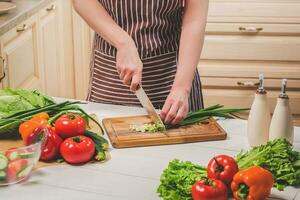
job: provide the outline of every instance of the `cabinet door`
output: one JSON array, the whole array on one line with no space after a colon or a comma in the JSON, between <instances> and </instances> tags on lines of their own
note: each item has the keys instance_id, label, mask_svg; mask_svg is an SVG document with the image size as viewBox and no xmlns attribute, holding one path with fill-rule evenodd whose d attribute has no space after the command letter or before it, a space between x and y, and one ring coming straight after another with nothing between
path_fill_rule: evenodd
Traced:
<instances>
[{"instance_id":1,"label":"cabinet door","mask_svg":"<svg viewBox=\"0 0 300 200\"><path fill-rule=\"evenodd\" d=\"M41 65L45 71L45 90L48 95L53 96L61 96L60 87L61 80L60 79L60 69L62 69L60 54L61 48L58 46L60 45L59 22L58 14L57 9L57 3L58 2L54 1L41 10L39 14L40 14L39 32L40 34L40 50L39 52L41 60Z\"/></svg>"},{"instance_id":2,"label":"cabinet door","mask_svg":"<svg viewBox=\"0 0 300 200\"><path fill-rule=\"evenodd\" d=\"M43 70L44 69L40 68L38 56L37 25L37 17L35 14L34 16L25 21L21 24L15 28L11 30L2 36L1 40L1 44L2 56L5 60L5 70L7 77L2 81L5 87L21 88L26 89L35 89L43 91L44 87L43 80Z\"/></svg>"},{"instance_id":3,"label":"cabinet door","mask_svg":"<svg viewBox=\"0 0 300 200\"><path fill-rule=\"evenodd\" d=\"M94 32L81 17L77 14L75 10L73 10L73 29L74 59L75 77L76 99L86 99L88 90L88 86L90 75L90 71L89 69L92 50L92 45L94 37Z\"/></svg>"}]
</instances>

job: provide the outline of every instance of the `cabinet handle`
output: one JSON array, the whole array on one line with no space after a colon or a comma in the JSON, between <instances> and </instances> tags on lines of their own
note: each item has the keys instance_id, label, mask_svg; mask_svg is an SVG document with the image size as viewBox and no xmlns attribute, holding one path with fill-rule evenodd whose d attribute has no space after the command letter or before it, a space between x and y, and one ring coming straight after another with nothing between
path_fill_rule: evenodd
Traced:
<instances>
[{"instance_id":1,"label":"cabinet handle","mask_svg":"<svg viewBox=\"0 0 300 200\"><path fill-rule=\"evenodd\" d=\"M56 9L56 7L53 3L50 7L46 8L46 11L50 12Z\"/></svg>"},{"instance_id":2,"label":"cabinet handle","mask_svg":"<svg viewBox=\"0 0 300 200\"><path fill-rule=\"evenodd\" d=\"M1 55L0 57L2 64L2 70L3 74L0 78L0 83L3 81L6 76L6 72L5 74L6 71L5 60Z\"/></svg>"},{"instance_id":3,"label":"cabinet handle","mask_svg":"<svg viewBox=\"0 0 300 200\"><path fill-rule=\"evenodd\" d=\"M240 86L259 86L259 82L253 83L255 82L248 81L250 82L239 82L238 80L237 85Z\"/></svg>"},{"instance_id":4,"label":"cabinet handle","mask_svg":"<svg viewBox=\"0 0 300 200\"><path fill-rule=\"evenodd\" d=\"M17 28L16 31L18 32L23 32L24 31L29 27L25 24L21 25L23 26Z\"/></svg>"},{"instance_id":5,"label":"cabinet handle","mask_svg":"<svg viewBox=\"0 0 300 200\"><path fill-rule=\"evenodd\" d=\"M239 31L243 32L252 33L257 33L263 31L263 28L259 27L260 28L252 27L239 27Z\"/></svg>"}]
</instances>

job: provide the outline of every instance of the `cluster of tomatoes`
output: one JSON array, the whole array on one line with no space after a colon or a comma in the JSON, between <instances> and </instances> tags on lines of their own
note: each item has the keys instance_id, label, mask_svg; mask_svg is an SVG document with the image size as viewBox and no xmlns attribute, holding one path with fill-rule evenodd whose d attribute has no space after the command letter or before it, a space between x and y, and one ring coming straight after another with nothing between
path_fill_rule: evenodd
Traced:
<instances>
[{"instance_id":1,"label":"cluster of tomatoes","mask_svg":"<svg viewBox=\"0 0 300 200\"><path fill-rule=\"evenodd\" d=\"M208 179L199 181L194 184L192 188L192 196L194 200L227 200L227 188L231 183L235 174L239 171L238 166L236 162L232 157L225 155L219 155L210 160L207 167L207 173Z\"/></svg>"},{"instance_id":2,"label":"cluster of tomatoes","mask_svg":"<svg viewBox=\"0 0 300 200\"><path fill-rule=\"evenodd\" d=\"M20 125L19 130L23 140L27 145L33 144L40 140L47 135L46 139L44 140L42 145L43 147L40 159L44 161L50 161L56 158L61 155L64 160L71 164L79 164L87 162L92 158L95 152L95 145L92 139L83 135L87 127L87 122L81 115L72 113L65 114L56 119L53 123L49 123L49 115L46 113L40 113L35 116L30 120L25 122ZM53 126L49 125L53 124Z\"/></svg>"},{"instance_id":3,"label":"cluster of tomatoes","mask_svg":"<svg viewBox=\"0 0 300 200\"><path fill-rule=\"evenodd\" d=\"M207 167L207 173L208 179L199 181L194 184L192 188L192 196L194 200L227 200L229 195L231 195L231 191L235 200L245 200L243 199L252 200L264 200L270 195L272 187L274 183L274 178L271 172L259 166L253 166L243 170L239 170L238 166L236 162L232 157L225 155L220 155L211 159Z\"/></svg>"}]
</instances>

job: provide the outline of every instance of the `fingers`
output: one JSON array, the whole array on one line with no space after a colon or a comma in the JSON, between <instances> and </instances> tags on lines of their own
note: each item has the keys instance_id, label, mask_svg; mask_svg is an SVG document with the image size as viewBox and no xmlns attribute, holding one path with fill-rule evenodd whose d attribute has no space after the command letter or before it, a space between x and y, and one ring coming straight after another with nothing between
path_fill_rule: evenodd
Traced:
<instances>
[{"instance_id":1,"label":"fingers","mask_svg":"<svg viewBox=\"0 0 300 200\"><path fill-rule=\"evenodd\" d=\"M173 124L171 125L179 124L186 116L188 112L188 105L184 104L184 102L182 101L176 101L169 99L168 98L160 114L160 116L165 123L168 124Z\"/></svg>"},{"instance_id":2,"label":"fingers","mask_svg":"<svg viewBox=\"0 0 300 200\"><path fill-rule=\"evenodd\" d=\"M123 80L126 74L125 71L118 70L119 76L121 80Z\"/></svg>"},{"instance_id":3,"label":"fingers","mask_svg":"<svg viewBox=\"0 0 300 200\"><path fill-rule=\"evenodd\" d=\"M182 120L183 121L186 116L187 116L188 112L188 108L186 106L182 106L178 111L176 117L174 119L171 123L173 125L179 124Z\"/></svg>"},{"instance_id":4,"label":"fingers","mask_svg":"<svg viewBox=\"0 0 300 200\"><path fill-rule=\"evenodd\" d=\"M137 87L141 82L142 75L140 74L142 73L138 73L133 75L130 87L130 90L134 92L136 91Z\"/></svg>"},{"instance_id":5,"label":"fingers","mask_svg":"<svg viewBox=\"0 0 300 200\"><path fill-rule=\"evenodd\" d=\"M128 85L130 85L132 78L132 74L131 73L127 73L127 75L126 73L122 80L123 84Z\"/></svg>"},{"instance_id":6,"label":"fingers","mask_svg":"<svg viewBox=\"0 0 300 200\"><path fill-rule=\"evenodd\" d=\"M164 121L170 109L172 104L171 103L168 99L167 99L160 113L160 116L163 121Z\"/></svg>"},{"instance_id":7,"label":"fingers","mask_svg":"<svg viewBox=\"0 0 300 200\"><path fill-rule=\"evenodd\" d=\"M172 104L170 109L166 116L165 121L166 124L169 124L173 121L177 114L177 112L179 108L179 104L176 102Z\"/></svg>"},{"instance_id":8,"label":"fingers","mask_svg":"<svg viewBox=\"0 0 300 200\"><path fill-rule=\"evenodd\" d=\"M130 85L130 90L134 92L135 91L136 91L137 86L141 83L142 75L142 67L131 68L125 67L119 67L118 70L119 76L123 83L123 84L128 85Z\"/></svg>"}]
</instances>

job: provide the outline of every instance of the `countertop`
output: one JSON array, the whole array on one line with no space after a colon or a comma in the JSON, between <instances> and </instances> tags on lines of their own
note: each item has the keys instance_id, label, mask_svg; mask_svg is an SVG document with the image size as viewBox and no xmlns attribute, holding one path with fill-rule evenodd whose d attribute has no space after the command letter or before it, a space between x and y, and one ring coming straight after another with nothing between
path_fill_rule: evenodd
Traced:
<instances>
[{"instance_id":1,"label":"countertop","mask_svg":"<svg viewBox=\"0 0 300 200\"><path fill-rule=\"evenodd\" d=\"M0 199L7 200L73 200L151 200L159 200L156 190L158 186L161 173L167 166L170 161L176 158L183 160L188 160L201 165L206 165L210 158L218 154L226 154L234 156L243 148L248 148L246 137L246 128L247 122L243 120L220 120L219 122L228 134L228 138L223 141L204 142L176 145L170 145L138 148L120 149L110 149L112 159L104 163L96 163L79 166L63 165L54 167L42 168L35 171L27 181L13 186L0 188ZM101 104L90 103L82 107L89 112L93 112L101 119L108 117L127 116L141 114L145 114L144 110L140 108L107 105ZM275 189L272 192L272 199L300 200L300 190L289 186L284 192L280 192ZM295 141L294 145L297 150L300 150L300 127L295 127Z\"/></svg>"},{"instance_id":2,"label":"countertop","mask_svg":"<svg viewBox=\"0 0 300 200\"><path fill-rule=\"evenodd\" d=\"M0 15L0 36L2 35L22 22L27 19L34 14L40 9L44 6L53 1L54 0L13 0L12 2L16 4L17 8L7 13L1 14Z\"/></svg>"}]
</instances>

